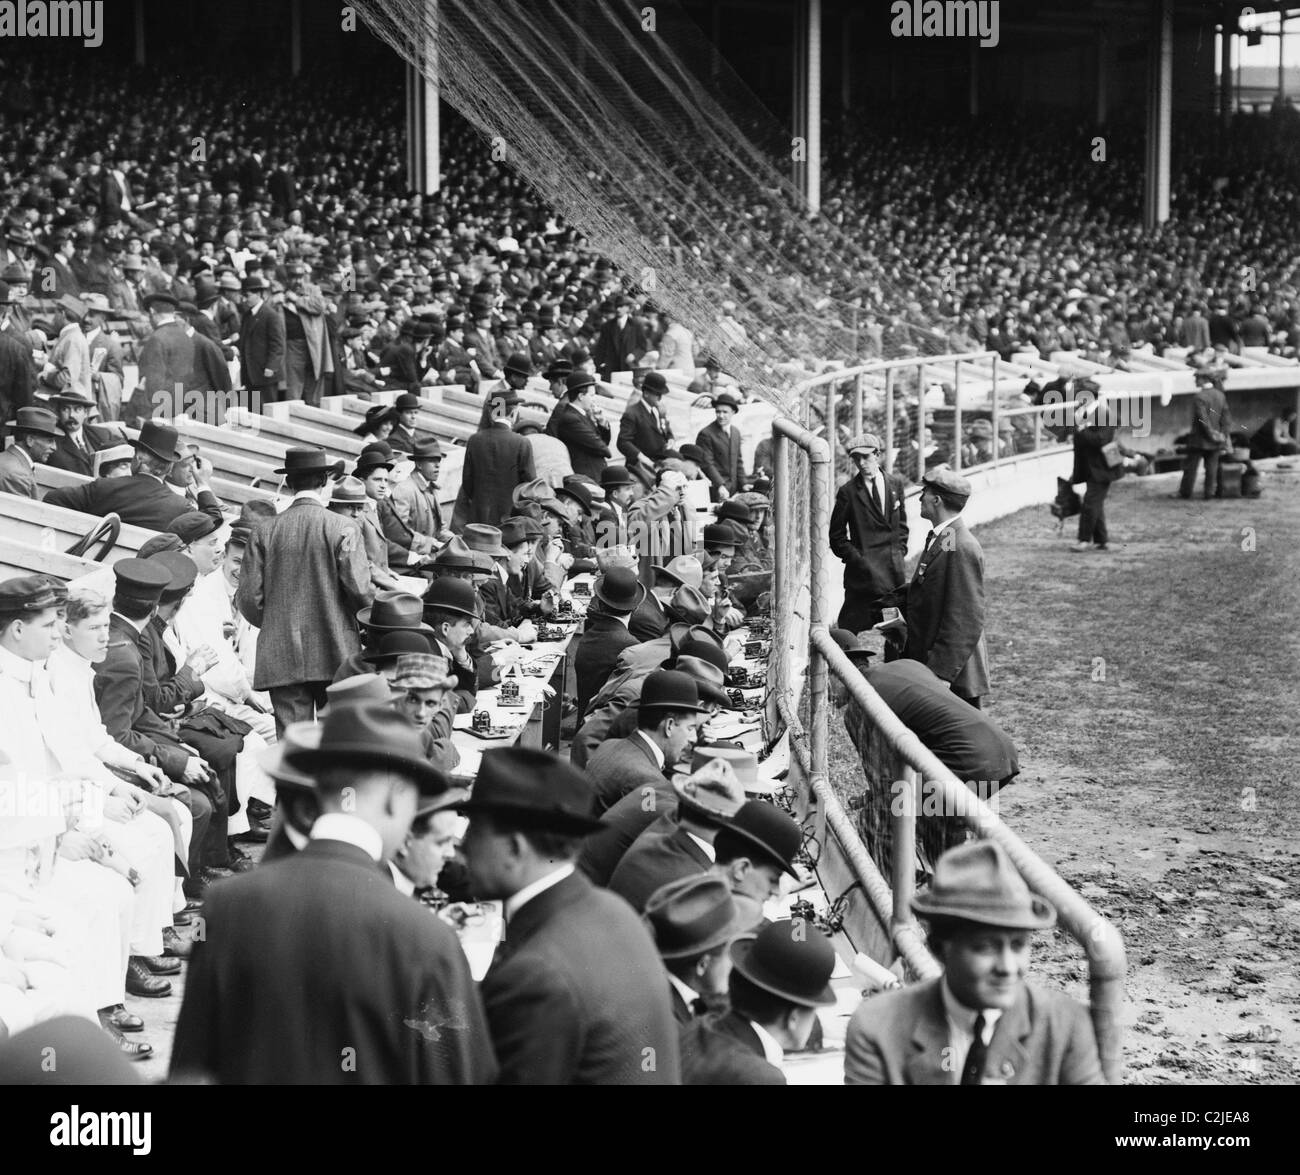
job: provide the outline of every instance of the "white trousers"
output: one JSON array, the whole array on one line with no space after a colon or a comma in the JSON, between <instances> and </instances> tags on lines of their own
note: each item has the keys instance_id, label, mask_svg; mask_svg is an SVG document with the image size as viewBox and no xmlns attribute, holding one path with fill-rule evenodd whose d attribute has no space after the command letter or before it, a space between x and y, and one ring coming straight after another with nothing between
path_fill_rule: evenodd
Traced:
<instances>
[{"instance_id":1,"label":"white trousers","mask_svg":"<svg viewBox=\"0 0 1300 1175\"><path fill-rule=\"evenodd\" d=\"M171 926L174 884L174 839L170 828L164 819L146 810L124 823L105 819L102 829L103 838L140 874L139 884L134 888L130 948L133 955L156 956L163 952L162 929Z\"/></svg>"},{"instance_id":2,"label":"white trousers","mask_svg":"<svg viewBox=\"0 0 1300 1175\"><path fill-rule=\"evenodd\" d=\"M94 1008L98 1009L123 1003L125 999L125 975L129 959L134 898L132 887L122 876L104 865L89 860L71 861L59 858L48 885L40 893L53 899L54 913L65 911L72 921L72 940L77 954L75 969Z\"/></svg>"}]
</instances>

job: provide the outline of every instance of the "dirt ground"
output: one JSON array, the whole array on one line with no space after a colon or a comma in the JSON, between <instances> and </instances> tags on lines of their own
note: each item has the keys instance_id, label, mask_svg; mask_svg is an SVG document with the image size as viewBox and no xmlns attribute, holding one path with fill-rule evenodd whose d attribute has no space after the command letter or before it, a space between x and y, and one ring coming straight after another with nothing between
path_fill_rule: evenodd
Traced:
<instances>
[{"instance_id":1,"label":"dirt ground","mask_svg":"<svg viewBox=\"0 0 1300 1175\"><path fill-rule=\"evenodd\" d=\"M1111 553L1071 553L1072 524L1061 537L1045 505L977 528L986 557L987 627L993 686L989 712L1012 735L1020 751L1022 774L999 798L1000 816L1122 933L1126 946L1125 1081L1135 1084L1184 1083L1280 1084L1300 1081L1300 794L1300 633L1300 467L1267 470L1261 499L1170 501L1176 477L1125 479L1113 489L1109 506ZM1086 960L1075 942L1056 931L1035 949L1038 975L1086 999ZM840 723L832 753L853 755Z\"/></svg>"}]
</instances>

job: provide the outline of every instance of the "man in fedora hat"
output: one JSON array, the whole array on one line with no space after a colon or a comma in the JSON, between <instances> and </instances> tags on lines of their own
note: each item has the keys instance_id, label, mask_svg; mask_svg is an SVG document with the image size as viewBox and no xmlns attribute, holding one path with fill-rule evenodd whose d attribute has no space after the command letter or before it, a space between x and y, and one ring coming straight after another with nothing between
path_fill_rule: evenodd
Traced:
<instances>
[{"instance_id":1,"label":"man in fedora hat","mask_svg":"<svg viewBox=\"0 0 1300 1175\"><path fill-rule=\"evenodd\" d=\"M521 643L531 643L536 637L535 624L525 616L521 599L508 590L507 583L510 571L525 567L529 552L513 555L503 542L503 530L495 526L473 523L464 526L460 537L472 556L478 556L487 561L488 573L474 580L481 601L485 638L492 640L508 639ZM512 525L511 541L516 545L522 537Z\"/></svg>"},{"instance_id":2,"label":"man in fedora hat","mask_svg":"<svg viewBox=\"0 0 1300 1175\"><path fill-rule=\"evenodd\" d=\"M579 719L585 715L588 703L606 682L622 650L639 642L628 630L628 623L632 614L642 601L646 590L630 568L612 567L595 581L593 592L594 601L588 612L583 632L577 643L574 659Z\"/></svg>"},{"instance_id":3,"label":"man in fedora hat","mask_svg":"<svg viewBox=\"0 0 1300 1175\"><path fill-rule=\"evenodd\" d=\"M58 437L57 418L48 409L36 407L19 408L15 420L8 423L15 436L15 443L0 455L0 491L34 499L39 496L34 471L36 465L46 462L56 446Z\"/></svg>"},{"instance_id":4,"label":"man in fedora hat","mask_svg":"<svg viewBox=\"0 0 1300 1175\"><path fill-rule=\"evenodd\" d=\"M668 390L667 380L658 371L646 374L641 390L641 397L629 405L621 417L617 442L618 451L623 454L629 468L639 466L652 473L657 463L672 445L673 433L666 412L661 406L662 398Z\"/></svg>"},{"instance_id":5,"label":"man in fedora hat","mask_svg":"<svg viewBox=\"0 0 1300 1175\"><path fill-rule=\"evenodd\" d=\"M844 563L844 601L836 625L856 633L882 621L882 609L906 583L904 566L909 533L904 502L905 484L899 476L885 473L879 462L883 444L875 433L863 433L851 438L846 447L857 473L837 491L830 522L829 535L831 551Z\"/></svg>"},{"instance_id":6,"label":"man in fedora hat","mask_svg":"<svg viewBox=\"0 0 1300 1175\"><path fill-rule=\"evenodd\" d=\"M352 616L372 600L373 592L363 542L353 523L326 510L323 499L333 462L324 450L290 448L280 470L293 497L288 507L252 532L234 602L247 621L259 628L254 688L269 691L279 734L291 723L310 719L325 700L324 690L342 661L359 651L360 643Z\"/></svg>"},{"instance_id":7,"label":"man in fedora hat","mask_svg":"<svg viewBox=\"0 0 1300 1175\"><path fill-rule=\"evenodd\" d=\"M261 274L254 273L243 279L240 300L242 312L239 329L240 384L256 394L254 406L279 400L285 380L286 334L283 314L280 308L268 300L269 285Z\"/></svg>"},{"instance_id":8,"label":"man in fedora hat","mask_svg":"<svg viewBox=\"0 0 1300 1175\"><path fill-rule=\"evenodd\" d=\"M506 386L495 389L489 396L486 407L489 420L468 439L463 463L461 486L454 508L451 528L458 531L468 523L494 524L511 513L513 491L517 485L534 479L536 475L532 448L527 439L512 431L519 400L516 391Z\"/></svg>"},{"instance_id":9,"label":"man in fedora hat","mask_svg":"<svg viewBox=\"0 0 1300 1175\"><path fill-rule=\"evenodd\" d=\"M905 596L906 642L902 656L923 662L958 695L977 708L989 688L988 664L983 632L985 609L983 581L984 563L982 549L959 516L971 493L970 482L943 465L925 473L921 498L921 515L933 526Z\"/></svg>"},{"instance_id":10,"label":"man in fedora hat","mask_svg":"<svg viewBox=\"0 0 1300 1175\"><path fill-rule=\"evenodd\" d=\"M730 946L731 968L729 983L730 1011L720 1017L700 1019L683 1026L681 1038L683 1085L786 1085L780 1066L787 1051L804 1048L817 1022L816 1008L834 1005L836 998L830 984L837 956L827 937L800 918L769 923L755 935L739 938Z\"/></svg>"},{"instance_id":11,"label":"man in fedora hat","mask_svg":"<svg viewBox=\"0 0 1300 1175\"><path fill-rule=\"evenodd\" d=\"M96 406L96 401L68 388L49 396L49 400L58 416L59 435L47 462L52 466L88 477L94 476L94 453L115 443L117 439L110 431L87 424L88 415Z\"/></svg>"},{"instance_id":12,"label":"man in fedora hat","mask_svg":"<svg viewBox=\"0 0 1300 1175\"><path fill-rule=\"evenodd\" d=\"M745 473L741 434L733 423L740 406L734 396L724 392L714 397L712 404L716 418L697 433L696 443L705 459L700 468L710 482L714 501L723 501L744 489Z\"/></svg>"},{"instance_id":13,"label":"man in fedora hat","mask_svg":"<svg viewBox=\"0 0 1300 1175\"><path fill-rule=\"evenodd\" d=\"M414 467L410 475L393 485L387 503L379 503L380 525L389 544L390 563L412 566L434 554L451 535L443 523L441 507L438 498L438 478L444 451L435 437L428 437L415 445L409 455Z\"/></svg>"},{"instance_id":14,"label":"man in fedora hat","mask_svg":"<svg viewBox=\"0 0 1300 1175\"><path fill-rule=\"evenodd\" d=\"M124 411L124 421L138 428L141 421L160 415L171 418L187 409L185 393L190 387L195 365L195 346L189 330L179 318L179 300L171 292L161 291L146 295L143 305L149 316L152 331L143 342L139 357L139 381Z\"/></svg>"},{"instance_id":15,"label":"man in fedora hat","mask_svg":"<svg viewBox=\"0 0 1300 1175\"><path fill-rule=\"evenodd\" d=\"M137 438L131 441L136 453L131 477L100 478L83 485L52 489L43 499L52 504L101 517L115 512L124 523L164 532L175 518L196 509L188 499L170 488L167 479L176 464L185 460L185 454L180 451L180 436L174 427L151 419L144 422ZM197 508L217 521L223 520L220 502L211 491L208 465L195 462L193 476L198 489L196 497Z\"/></svg>"},{"instance_id":16,"label":"man in fedora hat","mask_svg":"<svg viewBox=\"0 0 1300 1175\"><path fill-rule=\"evenodd\" d=\"M763 799L748 799L718 833L714 840L715 856L713 871L726 881L733 895L742 900L753 917L750 928L762 920L762 908L770 900L780 896L782 874L800 880L794 861L803 843L803 833L794 821L772 803ZM739 751L745 760L730 756L724 759L740 777L742 770L753 781L756 776L757 761L751 752ZM704 749L700 754L727 755L726 748Z\"/></svg>"},{"instance_id":17,"label":"man in fedora hat","mask_svg":"<svg viewBox=\"0 0 1300 1175\"><path fill-rule=\"evenodd\" d=\"M749 928L724 880L708 873L679 878L655 891L647 902L644 918L653 935L668 978L674 1018L679 1025L687 1025L712 1002L725 1001L731 965L730 943Z\"/></svg>"},{"instance_id":18,"label":"man in fedora hat","mask_svg":"<svg viewBox=\"0 0 1300 1175\"><path fill-rule=\"evenodd\" d=\"M386 866L404 842L422 800L447 790L447 778L424 758L417 731L388 705L364 704L336 708L325 721L317 747L296 752L289 764L314 774L321 810L306 848L214 889L203 909L208 936L194 951L173 1047L172 1074L208 1077L222 1084L480 1084L492 1082L497 1073L483 1011L464 955L451 929L397 891ZM261 993L252 1003L234 1003L226 996L232 989Z\"/></svg>"},{"instance_id":19,"label":"man in fedora hat","mask_svg":"<svg viewBox=\"0 0 1300 1175\"><path fill-rule=\"evenodd\" d=\"M463 843L472 892L480 899L504 901L505 935L481 987L503 1084L552 1085L677 1084L679 1075L675 1024L654 945L639 918L620 899L597 890L573 867L581 839L597 825L591 814L591 788L583 775L549 752L522 747L485 751L470 800L458 806L471 819Z\"/></svg>"},{"instance_id":20,"label":"man in fedora hat","mask_svg":"<svg viewBox=\"0 0 1300 1175\"><path fill-rule=\"evenodd\" d=\"M316 748L319 744L321 726L316 721L291 725L276 743L261 752L260 765L273 782L276 792L276 803L273 823L258 866L262 866L305 849L311 830L320 812L314 775L299 766L294 766L291 757L301 750Z\"/></svg>"},{"instance_id":21,"label":"man in fedora hat","mask_svg":"<svg viewBox=\"0 0 1300 1175\"><path fill-rule=\"evenodd\" d=\"M433 652L447 661L450 671L457 678L456 693L459 714L474 710L480 673L469 645L475 638L481 619L480 611L481 603L471 581L441 576L431 585L424 598L424 612L433 631Z\"/></svg>"},{"instance_id":22,"label":"man in fedora hat","mask_svg":"<svg viewBox=\"0 0 1300 1175\"><path fill-rule=\"evenodd\" d=\"M853 1015L846 1036L845 1084L886 1085L1057 1085L1104 1084L1094 1034L1086 1009L1062 993L1042 989L1027 982L1033 933L1054 925L1056 912L1047 900L1031 892L1004 851L994 841L980 840L953 848L938 860L930 890L911 899L912 910L928 923L930 945L945 968L943 977L868 998Z\"/></svg>"},{"instance_id":23,"label":"man in fedora hat","mask_svg":"<svg viewBox=\"0 0 1300 1175\"><path fill-rule=\"evenodd\" d=\"M556 408L548 430L567 447L573 471L598 482L609 458L610 428L599 409L596 399L596 379L590 375L580 372L569 376L566 382L566 399Z\"/></svg>"}]
</instances>

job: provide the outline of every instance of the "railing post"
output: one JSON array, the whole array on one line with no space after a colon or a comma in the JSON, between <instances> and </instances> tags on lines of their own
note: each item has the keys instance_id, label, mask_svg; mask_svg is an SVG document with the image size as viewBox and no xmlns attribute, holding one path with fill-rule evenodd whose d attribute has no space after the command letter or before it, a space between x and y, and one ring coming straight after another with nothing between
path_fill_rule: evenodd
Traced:
<instances>
[{"instance_id":1,"label":"railing post","mask_svg":"<svg viewBox=\"0 0 1300 1175\"><path fill-rule=\"evenodd\" d=\"M907 924L913 920L910 904L915 888L916 855L915 850L915 833L920 775L914 768L907 767L901 778L892 783L897 792L891 799L891 810L893 814L892 867L893 912L896 925Z\"/></svg>"},{"instance_id":2,"label":"railing post","mask_svg":"<svg viewBox=\"0 0 1300 1175\"><path fill-rule=\"evenodd\" d=\"M918 378L917 431L917 475L916 480L918 484L922 481L926 470L925 459L926 437L924 392L920 388Z\"/></svg>"},{"instance_id":3,"label":"railing post","mask_svg":"<svg viewBox=\"0 0 1300 1175\"><path fill-rule=\"evenodd\" d=\"M829 612L829 524L834 463L832 448L813 445L808 450L809 474L809 542L811 578L810 627L812 631L828 628L831 623ZM828 781L829 696L828 691L828 670L825 658L816 645L810 642L809 677L809 700L811 761L814 778Z\"/></svg>"},{"instance_id":4,"label":"railing post","mask_svg":"<svg viewBox=\"0 0 1300 1175\"><path fill-rule=\"evenodd\" d=\"M790 485L790 442L784 434L773 428L772 470L772 513L774 524L774 565L772 615L773 619L773 656L770 661L767 718L769 729L779 729L782 722L773 702L790 691L788 668L791 653L790 642L790 619L794 602L791 596L790 572L791 528L796 522L789 517L792 495Z\"/></svg>"},{"instance_id":5,"label":"railing post","mask_svg":"<svg viewBox=\"0 0 1300 1175\"><path fill-rule=\"evenodd\" d=\"M893 455L895 445L895 417L893 375L893 368L887 368L885 374L885 412L886 416L884 466L886 473L892 473L894 464Z\"/></svg>"},{"instance_id":6,"label":"railing post","mask_svg":"<svg viewBox=\"0 0 1300 1175\"><path fill-rule=\"evenodd\" d=\"M995 378L992 388L991 422L993 433L993 440L992 449L994 466L998 465L1001 459L1001 443L999 429L999 402Z\"/></svg>"},{"instance_id":7,"label":"railing post","mask_svg":"<svg viewBox=\"0 0 1300 1175\"><path fill-rule=\"evenodd\" d=\"M864 374L859 372L854 381L853 404L853 434L858 436L863 430L863 410Z\"/></svg>"},{"instance_id":8,"label":"railing post","mask_svg":"<svg viewBox=\"0 0 1300 1175\"><path fill-rule=\"evenodd\" d=\"M950 463L953 469L959 471L962 467L962 418L960 372L960 361L954 361L954 435L952 459Z\"/></svg>"}]
</instances>

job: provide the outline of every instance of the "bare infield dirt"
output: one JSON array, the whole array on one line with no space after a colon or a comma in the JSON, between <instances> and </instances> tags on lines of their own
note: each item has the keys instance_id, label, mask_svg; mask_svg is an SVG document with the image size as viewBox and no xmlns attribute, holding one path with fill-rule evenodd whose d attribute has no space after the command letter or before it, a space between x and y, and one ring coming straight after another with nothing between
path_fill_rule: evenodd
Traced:
<instances>
[{"instance_id":1,"label":"bare infield dirt","mask_svg":"<svg viewBox=\"0 0 1300 1175\"><path fill-rule=\"evenodd\" d=\"M1108 512L1111 552L1072 554L1073 523L1062 536L1044 505L977 528L986 559L987 627L994 690L987 709L1019 747L1022 774L999 798L999 815L1123 934L1128 960L1124 1043L1127 1083L1296 1083L1300 1078L1300 637L1300 460L1293 471L1268 469L1261 499L1170 501L1176 477L1128 478L1113 487ZM1038 977L1086 1000L1086 960L1072 938L1055 931L1036 946L1034 965ZM833 722L832 756L851 763L854 752L839 722Z\"/></svg>"}]
</instances>

